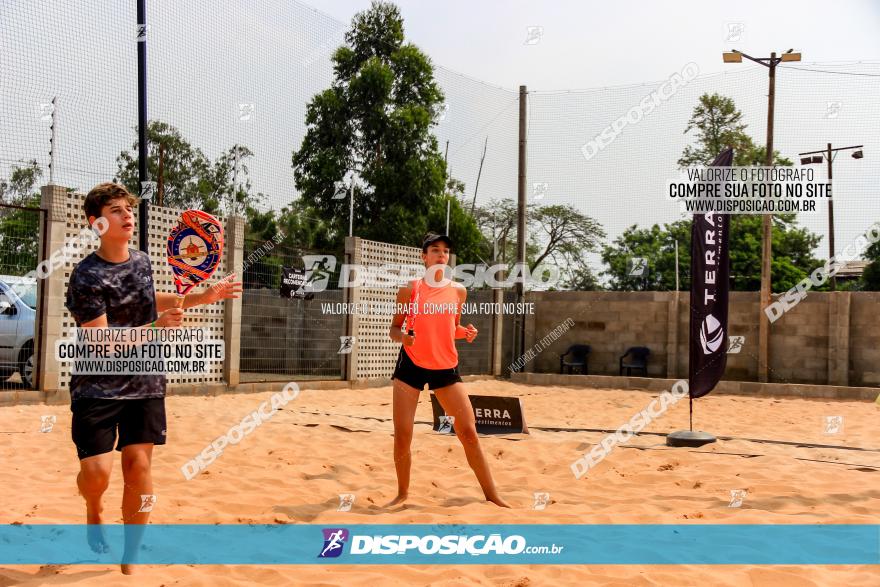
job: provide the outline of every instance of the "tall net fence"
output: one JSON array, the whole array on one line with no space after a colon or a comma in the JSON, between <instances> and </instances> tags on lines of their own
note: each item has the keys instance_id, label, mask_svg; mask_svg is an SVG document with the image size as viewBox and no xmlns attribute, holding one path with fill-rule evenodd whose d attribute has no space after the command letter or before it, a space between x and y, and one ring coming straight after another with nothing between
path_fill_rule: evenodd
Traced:
<instances>
[{"instance_id":1,"label":"tall net fence","mask_svg":"<svg viewBox=\"0 0 880 587\"><path fill-rule=\"evenodd\" d=\"M133 128L137 122L136 29L134 15L120 10L123 5L108 0L85 4L13 1L3 3L0 21L0 69L3 73L0 85L0 177L9 178L14 167L20 167L29 161L36 161L42 175L38 185L49 182L50 126L54 123L56 136L54 182L81 191L113 178L116 171L115 157L135 141Z\"/></svg>"},{"instance_id":2,"label":"tall net fence","mask_svg":"<svg viewBox=\"0 0 880 587\"><path fill-rule=\"evenodd\" d=\"M747 132L758 146L766 143L768 69L755 65L729 65L731 71L701 75L687 82L649 111L642 100L659 90L665 80L634 86L566 92L530 93L528 166L530 199L539 204L569 204L599 221L611 241L633 224L643 228L688 218L668 196L667 183L680 177L677 162L687 145L694 145L694 131L684 132L701 95L717 93L732 98L742 115ZM782 65L777 66L774 149L799 167L798 153L825 149L829 141L835 147L864 145L862 159L852 159L852 151L839 153L834 160L834 220L837 251L853 241L880 217L880 207L877 203L880 159L874 155L879 144L880 104L874 97L880 89L880 63L836 65ZM821 200L815 213L797 215L798 224L823 237L815 257L828 258L828 227L827 200ZM827 181L827 166L813 165L816 181ZM591 256L594 270L605 270L597 254ZM686 63L669 72L683 71Z\"/></svg>"},{"instance_id":3,"label":"tall net fence","mask_svg":"<svg viewBox=\"0 0 880 587\"><path fill-rule=\"evenodd\" d=\"M232 0L179 2L151 0L148 4L148 117L178 128L181 137L213 164L238 144L252 152L228 181L248 182L261 210L279 210L298 199L290 158L305 136L306 105L333 80L330 58L349 25L296 2L260 0L248 3ZM85 3L25 2L4 2L0 22L0 119L0 178L9 178L13 170L34 159L42 172L41 183L48 182L50 125L54 122L55 144L54 183L82 190L120 175L120 154L135 156L137 109L137 30L134 4L107 0ZM715 92L732 98L743 113L748 133L760 146L765 142L767 69L756 65L725 65L724 73L700 73L636 122L628 122L603 149L590 148L590 142L635 107L665 80L623 87L551 92L529 89L527 195L535 206L566 204L598 221L606 234L603 245L611 244L627 227L668 223L686 216L665 195L667 182L678 176L677 161L694 136L683 132L700 95ZM797 164L797 152L823 149L829 141L837 147L863 143L865 158L856 161L843 152L835 161L835 229L838 249L853 241L876 217L880 166L878 130L880 126L880 63L782 64L777 70L775 148ZM518 91L488 84L435 65L435 75L447 102L434 129L451 175L465 183L465 199L484 206L493 200L517 198ZM814 255L827 257L827 206L823 201L815 214L799 216L799 223L824 238ZM590 269L602 280L603 265L597 248L588 254ZM546 241L537 225L533 227L539 248ZM826 174L824 166L814 166L818 179ZM670 73L682 70L686 64L671 64Z\"/></svg>"}]
</instances>

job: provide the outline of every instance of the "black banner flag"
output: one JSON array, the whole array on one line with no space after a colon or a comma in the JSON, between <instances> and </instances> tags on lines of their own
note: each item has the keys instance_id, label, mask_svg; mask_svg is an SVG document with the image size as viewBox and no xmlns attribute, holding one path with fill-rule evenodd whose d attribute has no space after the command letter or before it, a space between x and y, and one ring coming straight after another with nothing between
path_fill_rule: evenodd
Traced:
<instances>
[{"instance_id":1,"label":"black banner flag","mask_svg":"<svg viewBox=\"0 0 880 587\"><path fill-rule=\"evenodd\" d=\"M691 236L691 271L689 369L689 390L691 398L703 397L711 391L725 372L728 342L729 246L729 232L730 218L728 214L709 213L694 215ZM716 157L711 166L732 166L733 150L729 148Z\"/></svg>"}]
</instances>

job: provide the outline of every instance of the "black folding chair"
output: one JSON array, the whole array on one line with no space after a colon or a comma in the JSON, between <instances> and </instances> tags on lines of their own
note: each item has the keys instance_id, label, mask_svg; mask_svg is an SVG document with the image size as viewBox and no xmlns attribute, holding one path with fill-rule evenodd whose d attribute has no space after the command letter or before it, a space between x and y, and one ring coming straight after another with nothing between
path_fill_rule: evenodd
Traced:
<instances>
[{"instance_id":1,"label":"black folding chair","mask_svg":"<svg viewBox=\"0 0 880 587\"><path fill-rule=\"evenodd\" d=\"M646 377L647 375L647 361L651 351L646 347L630 347L620 358L619 364L620 368L620 375L624 375L624 369L627 369L627 375L631 375L633 370L641 370Z\"/></svg>"},{"instance_id":2,"label":"black folding chair","mask_svg":"<svg viewBox=\"0 0 880 587\"><path fill-rule=\"evenodd\" d=\"M591 351L590 345L576 344L570 346L565 353L560 355L560 374L564 374L567 367L568 373L572 374L574 368L578 368L583 375L587 374L588 368L588 357ZM570 359L565 358L570 355Z\"/></svg>"}]
</instances>

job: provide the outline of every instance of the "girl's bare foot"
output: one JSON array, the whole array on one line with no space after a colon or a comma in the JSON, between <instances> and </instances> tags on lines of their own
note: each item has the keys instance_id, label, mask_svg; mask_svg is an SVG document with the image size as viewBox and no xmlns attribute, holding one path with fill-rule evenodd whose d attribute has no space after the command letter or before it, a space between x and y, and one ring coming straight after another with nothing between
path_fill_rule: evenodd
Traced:
<instances>
[{"instance_id":1,"label":"girl's bare foot","mask_svg":"<svg viewBox=\"0 0 880 587\"><path fill-rule=\"evenodd\" d=\"M383 507L392 507L401 503L405 502L408 497L408 494L399 494L390 502Z\"/></svg>"},{"instance_id":2,"label":"girl's bare foot","mask_svg":"<svg viewBox=\"0 0 880 587\"><path fill-rule=\"evenodd\" d=\"M121 564L121 572L126 575L130 575L134 574L134 570L135 566L131 564Z\"/></svg>"},{"instance_id":3,"label":"girl's bare foot","mask_svg":"<svg viewBox=\"0 0 880 587\"><path fill-rule=\"evenodd\" d=\"M486 497L487 501L494 503L500 507L511 508L511 506L500 497L496 495L492 497Z\"/></svg>"}]
</instances>

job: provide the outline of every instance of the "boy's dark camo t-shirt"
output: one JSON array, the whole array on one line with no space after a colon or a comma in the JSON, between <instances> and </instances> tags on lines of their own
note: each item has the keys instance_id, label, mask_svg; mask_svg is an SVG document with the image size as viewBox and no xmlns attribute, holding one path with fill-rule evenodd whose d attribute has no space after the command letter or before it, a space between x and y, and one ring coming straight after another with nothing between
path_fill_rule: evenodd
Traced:
<instances>
[{"instance_id":1,"label":"boy's dark camo t-shirt","mask_svg":"<svg viewBox=\"0 0 880 587\"><path fill-rule=\"evenodd\" d=\"M141 251L129 249L130 257L126 262L113 263L103 259L93 252L75 266L70 278L65 305L73 316L78 326L106 314L109 327L133 327L146 325L157 319L157 315L152 271L148 255ZM70 386L72 400L82 398L135 399L160 398L165 396L165 375L82 375L72 374Z\"/></svg>"}]
</instances>

